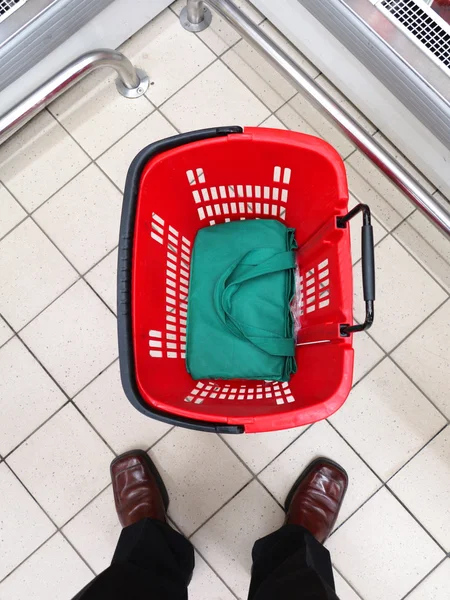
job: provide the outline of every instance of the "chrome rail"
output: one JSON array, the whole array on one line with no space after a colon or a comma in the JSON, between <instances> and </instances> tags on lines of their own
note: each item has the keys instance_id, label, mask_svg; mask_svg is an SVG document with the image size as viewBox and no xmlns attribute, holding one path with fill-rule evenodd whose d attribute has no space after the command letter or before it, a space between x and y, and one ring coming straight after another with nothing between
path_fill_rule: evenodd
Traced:
<instances>
[{"instance_id":1,"label":"chrome rail","mask_svg":"<svg viewBox=\"0 0 450 600\"><path fill-rule=\"evenodd\" d=\"M117 73L116 86L120 94L128 98L136 98L142 96L148 88L149 80L145 72L135 68L128 58L119 52L108 49L98 49L87 53L79 57L49 79L6 113L0 116L0 144L8 138L45 107L84 77L96 69L103 67L112 67Z\"/></svg>"},{"instance_id":2,"label":"chrome rail","mask_svg":"<svg viewBox=\"0 0 450 600\"><path fill-rule=\"evenodd\" d=\"M450 211L420 185L408 171L355 121L352 116L339 106L329 94L325 91L270 38L229 0L187 0L187 6L180 17L181 24L190 31L198 31L205 27L210 19L210 15L205 3L215 10L228 21L248 41L267 58L273 66L310 100L314 102L342 131L424 214L432 222L450 238Z\"/></svg>"}]
</instances>

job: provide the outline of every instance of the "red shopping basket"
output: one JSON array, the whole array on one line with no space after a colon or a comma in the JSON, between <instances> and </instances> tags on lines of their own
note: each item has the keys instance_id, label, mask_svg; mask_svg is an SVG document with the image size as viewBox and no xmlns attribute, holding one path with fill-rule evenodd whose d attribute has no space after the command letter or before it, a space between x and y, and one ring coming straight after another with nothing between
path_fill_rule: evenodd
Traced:
<instances>
[{"instance_id":1,"label":"red shopping basket","mask_svg":"<svg viewBox=\"0 0 450 600\"><path fill-rule=\"evenodd\" d=\"M200 430L231 433L271 431L303 425L328 417L342 405L351 390L353 366L352 333L369 327L373 318L374 282L373 242L369 208L360 204L347 214L348 194L344 164L337 152L321 139L295 132L258 128L222 127L178 135L152 144L140 152L130 166L124 195L119 248L118 285L118 318L121 377L125 393L133 405L144 414L163 421ZM241 380L194 381L185 369L186 323L191 251L197 231L201 228L235 219L276 218L296 230L301 297L296 356L298 370L288 383ZM364 324L352 325L352 267L348 220L361 211L363 215L363 277L367 319Z\"/></svg>"}]
</instances>

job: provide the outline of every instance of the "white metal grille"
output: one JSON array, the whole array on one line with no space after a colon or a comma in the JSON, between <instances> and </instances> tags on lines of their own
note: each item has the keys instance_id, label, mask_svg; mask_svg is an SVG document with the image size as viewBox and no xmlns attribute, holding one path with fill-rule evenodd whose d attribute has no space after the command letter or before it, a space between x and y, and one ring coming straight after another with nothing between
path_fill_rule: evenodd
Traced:
<instances>
[{"instance_id":1,"label":"white metal grille","mask_svg":"<svg viewBox=\"0 0 450 600\"><path fill-rule=\"evenodd\" d=\"M450 67L450 34L438 23L436 19L420 6L419 6L415 0L382 0L381 5L397 20L441 62L447 67Z\"/></svg>"},{"instance_id":2,"label":"white metal grille","mask_svg":"<svg viewBox=\"0 0 450 600\"><path fill-rule=\"evenodd\" d=\"M10 15L13 12L28 0L0 0L0 22Z\"/></svg>"}]
</instances>

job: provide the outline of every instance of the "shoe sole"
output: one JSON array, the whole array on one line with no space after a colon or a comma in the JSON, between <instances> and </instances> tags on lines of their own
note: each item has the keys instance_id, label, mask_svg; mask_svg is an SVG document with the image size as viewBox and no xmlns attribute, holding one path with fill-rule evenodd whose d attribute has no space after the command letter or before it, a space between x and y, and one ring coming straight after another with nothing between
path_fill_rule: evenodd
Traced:
<instances>
[{"instance_id":1,"label":"shoe sole","mask_svg":"<svg viewBox=\"0 0 450 600\"><path fill-rule=\"evenodd\" d=\"M159 473L157 468L147 453L142 450L131 450L115 458L111 463L111 467L117 462L122 459L131 456L141 456L144 460L145 464L146 463L155 479L162 498L165 510L167 511L169 504L169 496L166 487L162 478Z\"/></svg>"},{"instance_id":2,"label":"shoe sole","mask_svg":"<svg viewBox=\"0 0 450 600\"><path fill-rule=\"evenodd\" d=\"M348 484L348 475L346 471L342 466L335 462L327 458L321 457L312 461L304 470L296 480L289 492L286 498L284 506L285 512L287 513L289 509L292 499L299 485L304 478L320 463L324 464L328 464L338 469L345 474L347 481L347 485L344 492L342 499L342 501L347 490Z\"/></svg>"}]
</instances>

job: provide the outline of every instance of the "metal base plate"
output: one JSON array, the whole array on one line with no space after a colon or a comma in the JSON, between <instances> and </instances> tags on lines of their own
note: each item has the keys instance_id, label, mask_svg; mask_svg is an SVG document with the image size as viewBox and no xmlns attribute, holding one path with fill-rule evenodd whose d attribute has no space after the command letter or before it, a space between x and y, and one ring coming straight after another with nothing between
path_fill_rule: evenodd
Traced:
<instances>
[{"instance_id":1,"label":"metal base plate","mask_svg":"<svg viewBox=\"0 0 450 600\"><path fill-rule=\"evenodd\" d=\"M127 88L120 79L116 79L116 87L121 95L127 98L137 98L145 94L149 86L149 78L146 73L146 72L141 69L137 68L136 72L140 80L139 85L135 88Z\"/></svg>"},{"instance_id":2,"label":"metal base plate","mask_svg":"<svg viewBox=\"0 0 450 600\"><path fill-rule=\"evenodd\" d=\"M180 22L183 28L190 32L200 32L208 28L211 23L212 19L212 14L208 7L204 6L204 18L200 23L196 24L192 23L188 21L187 13L187 9L185 6L182 10L180 14Z\"/></svg>"}]
</instances>

